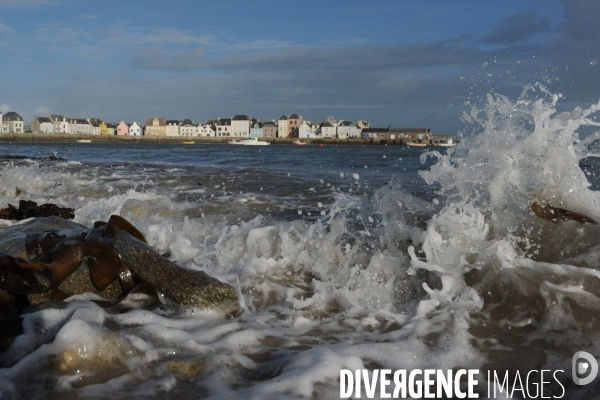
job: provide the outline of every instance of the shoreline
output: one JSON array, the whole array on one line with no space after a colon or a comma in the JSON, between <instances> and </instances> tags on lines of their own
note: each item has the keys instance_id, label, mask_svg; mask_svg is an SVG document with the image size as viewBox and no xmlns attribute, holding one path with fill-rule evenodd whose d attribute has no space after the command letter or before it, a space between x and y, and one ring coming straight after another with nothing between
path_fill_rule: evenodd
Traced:
<instances>
[{"instance_id":1,"label":"shoreline","mask_svg":"<svg viewBox=\"0 0 600 400\"><path fill-rule=\"evenodd\" d=\"M39 133L35 134L31 133L15 134L0 133L0 142L68 142L77 143L78 140L90 140L94 143L123 143L127 142L144 143L172 143L193 142L196 144L226 144L232 140L238 140L242 138L228 137L204 137L174 136L170 137L162 136L120 136L90 135L71 135L73 134ZM406 145L400 141L391 143L387 140L359 139L330 139L316 138L314 139L299 139L303 142L309 144L316 144L373 145ZM299 138L261 138L261 140L266 141L272 144L291 144Z\"/></svg>"}]
</instances>

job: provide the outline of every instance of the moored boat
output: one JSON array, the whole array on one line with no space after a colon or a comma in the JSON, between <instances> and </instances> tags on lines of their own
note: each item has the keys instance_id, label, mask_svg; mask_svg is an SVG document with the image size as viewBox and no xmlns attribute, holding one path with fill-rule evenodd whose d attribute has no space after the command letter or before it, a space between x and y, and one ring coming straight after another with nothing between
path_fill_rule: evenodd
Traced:
<instances>
[{"instance_id":1,"label":"moored boat","mask_svg":"<svg viewBox=\"0 0 600 400\"><path fill-rule=\"evenodd\" d=\"M457 143L454 142L452 138L449 138L447 141L443 142L439 142L436 144L437 146L446 147L452 147L456 145Z\"/></svg>"},{"instance_id":2,"label":"moored boat","mask_svg":"<svg viewBox=\"0 0 600 400\"><path fill-rule=\"evenodd\" d=\"M270 145L270 143L265 141L259 141L258 138L251 138L247 139L244 139L239 141L233 140L229 142L229 144L240 145Z\"/></svg>"},{"instance_id":3,"label":"moored boat","mask_svg":"<svg viewBox=\"0 0 600 400\"><path fill-rule=\"evenodd\" d=\"M424 143L412 142L407 142L406 145L412 147L424 147L428 145Z\"/></svg>"},{"instance_id":4,"label":"moored boat","mask_svg":"<svg viewBox=\"0 0 600 400\"><path fill-rule=\"evenodd\" d=\"M79 143L89 143L93 142L89 139L81 139L76 141Z\"/></svg>"},{"instance_id":5,"label":"moored boat","mask_svg":"<svg viewBox=\"0 0 600 400\"><path fill-rule=\"evenodd\" d=\"M183 143L181 144L188 145L195 144L195 142L191 141L184 141L180 143Z\"/></svg>"},{"instance_id":6,"label":"moored boat","mask_svg":"<svg viewBox=\"0 0 600 400\"><path fill-rule=\"evenodd\" d=\"M307 144L308 143L302 142L299 140L297 140L292 143L295 146L306 146Z\"/></svg>"}]
</instances>

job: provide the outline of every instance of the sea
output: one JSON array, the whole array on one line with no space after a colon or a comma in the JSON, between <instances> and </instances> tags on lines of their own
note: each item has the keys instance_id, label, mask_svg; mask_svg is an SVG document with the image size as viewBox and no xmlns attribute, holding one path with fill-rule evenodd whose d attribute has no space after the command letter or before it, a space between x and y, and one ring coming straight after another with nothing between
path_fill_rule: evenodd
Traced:
<instances>
[{"instance_id":1,"label":"sea","mask_svg":"<svg viewBox=\"0 0 600 400\"><path fill-rule=\"evenodd\" d=\"M600 130L597 120L600 103L559 112L561 96L533 86L528 95L513 99L495 93L462 117L471 128L454 148L387 145L230 146L226 144L128 143L0 143L0 209L24 199L74 208L76 222L90 226L115 214L126 218L145 235L150 245L183 268L201 270L236 288L244 314L230 319L213 311L185 308L175 313L163 309L110 312L97 305L89 293L68 298L65 306L45 309L24 315L24 331L0 357L0 399L120 399L143 398L180 399L329 399L341 397L341 370L364 370L371 379L377 371L478 370L478 398L600 398L598 378L583 386L575 382L577 352L600 356L600 226L571 220L555 223L536 216L531 207L535 203L561 208L600 221ZM382 380L375 380L374 398L385 398L394 386L381 393ZM490 387L506 378L504 391L490 392ZM3 228L20 223L2 220ZM456 384L464 389L465 379Z\"/></svg>"}]
</instances>

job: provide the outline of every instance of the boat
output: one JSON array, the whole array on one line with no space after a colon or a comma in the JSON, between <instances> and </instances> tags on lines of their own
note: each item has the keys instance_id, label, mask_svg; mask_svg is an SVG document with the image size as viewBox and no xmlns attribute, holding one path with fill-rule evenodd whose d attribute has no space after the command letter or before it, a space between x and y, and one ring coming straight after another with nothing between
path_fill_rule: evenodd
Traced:
<instances>
[{"instance_id":1,"label":"boat","mask_svg":"<svg viewBox=\"0 0 600 400\"><path fill-rule=\"evenodd\" d=\"M93 142L89 139L81 139L76 141L79 143L89 143Z\"/></svg>"},{"instance_id":2,"label":"boat","mask_svg":"<svg viewBox=\"0 0 600 400\"><path fill-rule=\"evenodd\" d=\"M229 144L238 145L270 145L270 143L265 141L259 141L258 138L248 138L250 139L245 139L237 141L235 140L230 141Z\"/></svg>"},{"instance_id":3,"label":"boat","mask_svg":"<svg viewBox=\"0 0 600 400\"><path fill-rule=\"evenodd\" d=\"M407 142L406 145L412 147L424 147L428 145L424 143L411 142Z\"/></svg>"},{"instance_id":4,"label":"boat","mask_svg":"<svg viewBox=\"0 0 600 400\"><path fill-rule=\"evenodd\" d=\"M184 141L182 142L181 143L181 144L188 145L195 144L195 142L191 141Z\"/></svg>"},{"instance_id":5,"label":"boat","mask_svg":"<svg viewBox=\"0 0 600 400\"><path fill-rule=\"evenodd\" d=\"M439 142L436 144L437 146L446 147L452 147L456 145L457 143L454 142L452 138L450 138L445 142Z\"/></svg>"},{"instance_id":6,"label":"boat","mask_svg":"<svg viewBox=\"0 0 600 400\"><path fill-rule=\"evenodd\" d=\"M295 146L306 146L307 144L308 143L302 142L299 140L297 140L292 143Z\"/></svg>"}]
</instances>

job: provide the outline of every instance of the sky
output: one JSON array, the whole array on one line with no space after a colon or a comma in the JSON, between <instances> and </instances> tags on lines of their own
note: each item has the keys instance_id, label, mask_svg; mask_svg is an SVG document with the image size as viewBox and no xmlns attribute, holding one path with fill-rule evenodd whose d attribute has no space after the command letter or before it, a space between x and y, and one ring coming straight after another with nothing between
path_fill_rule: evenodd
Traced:
<instances>
[{"instance_id":1,"label":"sky","mask_svg":"<svg viewBox=\"0 0 600 400\"><path fill-rule=\"evenodd\" d=\"M296 113L315 123L331 115L337 120L366 120L374 127L428 127L436 134L455 134L463 128L462 112L473 105L480 107L488 92L500 93L516 100L525 85L543 83L551 92L563 94L562 107L588 106L600 100L600 31L597 27L600 14L600 0L371 0L285 1L185 0L161 1L149 0L0 0L0 112L17 111L28 125L34 115L63 114L71 118L98 118L108 121L145 121L146 117L188 118L199 122L243 113L265 121Z\"/></svg>"}]
</instances>

